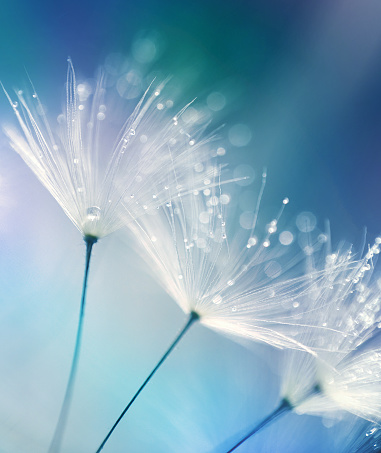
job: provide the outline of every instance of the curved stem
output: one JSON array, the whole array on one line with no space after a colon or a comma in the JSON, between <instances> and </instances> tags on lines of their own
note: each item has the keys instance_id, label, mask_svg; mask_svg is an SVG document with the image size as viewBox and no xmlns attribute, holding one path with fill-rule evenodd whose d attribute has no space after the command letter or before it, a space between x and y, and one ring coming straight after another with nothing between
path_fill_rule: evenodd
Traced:
<instances>
[{"instance_id":1,"label":"curved stem","mask_svg":"<svg viewBox=\"0 0 381 453\"><path fill-rule=\"evenodd\" d=\"M251 431L243 438L232 448L226 453L232 452L249 438L253 435L272 422L277 418L289 411L290 411L294 408L287 399L283 399L277 409L276 409L267 417L263 420Z\"/></svg>"},{"instance_id":2,"label":"curved stem","mask_svg":"<svg viewBox=\"0 0 381 453\"><path fill-rule=\"evenodd\" d=\"M93 245L97 242L97 238L92 236L87 236L84 238L86 245L86 253L85 270L83 282L81 302L75 345L70 372L64 397L54 434L49 448L48 453L59 453L66 425L72 398L79 358L81 343L85 308L85 304L88 276L91 256Z\"/></svg>"},{"instance_id":3,"label":"curved stem","mask_svg":"<svg viewBox=\"0 0 381 453\"><path fill-rule=\"evenodd\" d=\"M102 450L109 438L117 426L131 406L141 392L148 383L159 368L170 354L175 347L191 326L195 321L199 319L199 315L195 312L191 312L188 321L159 361L148 376L135 394L120 415L108 433L99 447L95 452L98 453Z\"/></svg>"}]
</instances>

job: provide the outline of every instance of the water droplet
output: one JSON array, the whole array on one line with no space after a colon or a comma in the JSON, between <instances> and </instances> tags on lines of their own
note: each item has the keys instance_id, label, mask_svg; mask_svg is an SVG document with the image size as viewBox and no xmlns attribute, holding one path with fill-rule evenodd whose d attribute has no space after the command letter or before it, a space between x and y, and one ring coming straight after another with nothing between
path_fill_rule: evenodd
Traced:
<instances>
[{"instance_id":1,"label":"water droplet","mask_svg":"<svg viewBox=\"0 0 381 453\"><path fill-rule=\"evenodd\" d=\"M134 194L131 194L130 197L132 200L134 198Z\"/></svg>"},{"instance_id":2,"label":"water droplet","mask_svg":"<svg viewBox=\"0 0 381 453\"><path fill-rule=\"evenodd\" d=\"M152 197L153 199L157 199L157 195L155 193Z\"/></svg>"},{"instance_id":3,"label":"water droplet","mask_svg":"<svg viewBox=\"0 0 381 453\"><path fill-rule=\"evenodd\" d=\"M231 310L233 311L231 312L236 312L237 311L237 307L235 306L233 306Z\"/></svg>"},{"instance_id":4,"label":"water droplet","mask_svg":"<svg viewBox=\"0 0 381 453\"><path fill-rule=\"evenodd\" d=\"M131 128L129 131L129 135L134 136L136 132L135 133L135 129Z\"/></svg>"},{"instance_id":5,"label":"water droplet","mask_svg":"<svg viewBox=\"0 0 381 453\"><path fill-rule=\"evenodd\" d=\"M78 187L77 190L79 193L83 193L84 192L84 188L82 187Z\"/></svg>"},{"instance_id":6,"label":"water droplet","mask_svg":"<svg viewBox=\"0 0 381 453\"><path fill-rule=\"evenodd\" d=\"M229 280L227 283L228 286L233 286L235 284L235 280Z\"/></svg>"},{"instance_id":7,"label":"water droplet","mask_svg":"<svg viewBox=\"0 0 381 453\"><path fill-rule=\"evenodd\" d=\"M154 96L159 96L160 94L160 90L156 90L154 94L156 95Z\"/></svg>"},{"instance_id":8,"label":"water droplet","mask_svg":"<svg viewBox=\"0 0 381 453\"><path fill-rule=\"evenodd\" d=\"M268 247L270 246L270 241L267 240L263 242L263 247L267 248Z\"/></svg>"},{"instance_id":9,"label":"water droplet","mask_svg":"<svg viewBox=\"0 0 381 453\"><path fill-rule=\"evenodd\" d=\"M12 103L12 107L15 108L19 107L18 106L18 102L16 101Z\"/></svg>"},{"instance_id":10,"label":"water droplet","mask_svg":"<svg viewBox=\"0 0 381 453\"><path fill-rule=\"evenodd\" d=\"M73 159L73 163L76 164L80 163L79 162L79 159Z\"/></svg>"},{"instance_id":11,"label":"water droplet","mask_svg":"<svg viewBox=\"0 0 381 453\"><path fill-rule=\"evenodd\" d=\"M181 281L183 279L183 275L179 274L178 277Z\"/></svg>"},{"instance_id":12,"label":"water droplet","mask_svg":"<svg viewBox=\"0 0 381 453\"><path fill-rule=\"evenodd\" d=\"M189 143L190 146L193 146L195 144L195 140L190 140Z\"/></svg>"},{"instance_id":13,"label":"water droplet","mask_svg":"<svg viewBox=\"0 0 381 453\"><path fill-rule=\"evenodd\" d=\"M213 297L212 302L217 305L221 303L222 301L222 297L219 295L217 295Z\"/></svg>"},{"instance_id":14,"label":"water droplet","mask_svg":"<svg viewBox=\"0 0 381 453\"><path fill-rule=\"evenodd\" d=\"M285 205L289 203L289 197L288 199L287 197L283 199L283 204Z\"/></svg>"},{"instance_id":15,"label":"water droplet","mask_svg":"<svg viewBox=\"0 0 381 453\"><path fill-rule=\"evenodd\" d=\"M92 221L96 221L100 219L101 214L101 210L99 207L95 206L94 206L87 209L87 216L88 220Z\"/></svg>"},{"instance_id":16,"label":"water droplet","mask_svg":"<svg viewBox=\"0 0 381 453\"><path fill-rule=\"evenodd\" d=\"M37 98L38 97L36 93L33 93L32 97L35 98Z\"/></svg>"},{"instance_id":17,"label":"water droplet","mask_svg":"<svg viewBox=\"0 0 381 453\"><path fill-rule=\"evenodd\" d=\"M23 90L18 90L17 94L20 96L23 95Z\"/></svg>"},{"instance_id":18,"label":"water droplet","mask_svg":"<svg viewBox=\"0 0 381 453\"><path fill-rule=\"evenodd\" d=\"M297 302L293 302L293 306L294 308L298 308L300 304Z\"/></svg>"},{"instance_id":19,"label":"water droplet","mask_svg":"<svg viewBox=\"0 0 381 453\"><path fill-rule=\"evenodd\" d=\"M106 115L102 112L98 112L97 117L97 118L99 121L103 121L105 119Z\"/></svg>"}]
</instances>

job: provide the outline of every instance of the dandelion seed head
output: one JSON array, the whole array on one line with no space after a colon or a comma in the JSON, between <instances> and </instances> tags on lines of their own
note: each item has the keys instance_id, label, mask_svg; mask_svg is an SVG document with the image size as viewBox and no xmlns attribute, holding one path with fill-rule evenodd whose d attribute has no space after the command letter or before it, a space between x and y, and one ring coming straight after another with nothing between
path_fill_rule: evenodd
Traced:
<instances>
[{"instance_id":1,"label":"dandelion seed head","mask_svg":"<svg viewBox=\"0 0 381 453\"><path fill-rule=\"evenodd\" d=\"M212 140L212 135L206 135L202 117L197 113L197 124L192 118L197 110L189 105L175 113L167 114L167 109L175 105L168 97L166 82L153 82L132 111L130 105L116 103L114 98L132 99L142 93L142 77L134 70L127 71L114 85L108 81L105 72L119 74L116 67L118 59L114 56L106 61L105 69L96 82L78 81L70 59L68 65L66 92L67 96L65 109L57 117L57 124L50 125L45 108L33 91L31 103L25 99L21 91L17 92L18 100L10 102L13 107L18 104L15 114L21 127L21 132L10 126L3 127L13 148L23 159L61 206L67 215L84 237L89 235L100 238L113 232L129 221L146 214L153 216L159 206L164 205L173 197L174 177L168 182L168 170L176 171L176 178L185 180L192 191L189 177L189 153L193 154L201 164L211 155L208 143ZM166 193L157 189L165 185L170 186ZM212 176L209 170L203 175L204 179ZM196 178L194 184L203 184ZM184 113L189 122L183 121ZM134 194L134 200L130 199L129 194ZM181 121L181 128L175 127Z\"/></svg>"},{"instance_id":2,"label":"dandelion seed head","mask_svg":"<svg viewBox=\"0 0 381 453\"><path fill-rule=\"evenodd\" d=\"M377 279L372 280L372 268L367 254L361 259L354 260L348 250L339 250L326 255L322 250L315 258L326 271L324 279L327 283L308 295L308 303L315 307L322 307L319 312L313 311L315 319L320 319L322 330L315 337L315 346L318 353L318 358L291 351L286 354L285 363L286 369L283 379L282 395L287 395L300 413L323 414L333 414L340 410L349 412L370 421L379 422L381 418L381 350L367 347L380 314L380 299ZM305 322L305 334L309 339L311 335L308 318ZM318 383L319 392L312 392Z\"/></svg>"},{"instance_id":3,"label":"dandelion seed head","mask_svg":"<svg viewBox=\"0 0 381 453\"><path fill-rule=\"evenodd\" d=\"M231 198L229 187L215 171L216 166L203 161L203 168L198 172L192 172L192 178L197 177L201 188L195 192L205 196L194 196L195 190L181 192L180 198L170 185L172 200L162 207L154 218L147 216L138 218L130 227L133 235L139 239L138 250L151 266L153 275L185 313L198 312L201 323L218 332L237 338L243 338L267 343L279 348L287 347L310 351L308 338L304 343L299 340L303 315L313 324L313 317L305 314L311 310L311 305L301 300L300 294L311 295L320 288L319 284L324 280L324 287L329 283L323 278L325 270L301 275L296 269L292 271L289 279L281 279L285 272L290 272L287 255L294 253L291 247L287 249L277 241L270 241L268 228L278 228L280 217L276 216L266 222L259 220L261 212L254 216L256 204L259 212L260 199L253 201L254 208L251 213L250 228L242 230L238 222L233 225L228 213L227 199ZM199 162L196 155L190 169ZM207 183L208 191L207 195L202 187ZM153 244L151 240L153 234L158 240ZM313 340L313 346L317 347L317 341ZM257 181L260 186L265 182Z\"/></svg>"}]
</instances>

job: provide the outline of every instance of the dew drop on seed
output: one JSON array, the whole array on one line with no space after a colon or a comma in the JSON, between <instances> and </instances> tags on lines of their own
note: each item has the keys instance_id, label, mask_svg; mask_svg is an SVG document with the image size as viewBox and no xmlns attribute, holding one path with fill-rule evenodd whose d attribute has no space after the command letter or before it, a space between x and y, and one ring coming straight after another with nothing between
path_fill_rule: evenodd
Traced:
<instances>
[{"instance_id":1,"label":"dew drop on seed","mask_svg":"<svg viewBox=\"0 0 381 453\"><path fill-rule=\"evenodd\" d=\"M255 246L257 243L257 238L255 237L250 237L248 240L248 241L247 245L251 247L251 246Z\"/></svg>"},{"instance_id":2,"label":"dew drop on seed","mask_svg":"<svg viewBox=\"0 0 381 453\"><path fill-rule=\"evenodd\" d=\"M129 132L129 135L134 136L136 132L135 133L135 129L131 128Z\"/></svg>"},{"instance_id":3,"label":"dew drop on seed","mask_svg":"<svg viewBox=\"0 0 381 453\"><path fill-rule=\"evenodd\" d=\"M227 283L228 286L233 286L235 283L235 281L233 280L229 280Z\"/></svg>"},{"instance_id":4,"label":"dew drop on seed","mask_svg":"<svg viewBox=\"0 0 381 453\"><path fill-rule=\"evenodd\" d=\"M23 95L23 90L18 90L17 94L20 96Z\"/></svg>"},{"instance_id":5,"label":"dew drop on seed","mask_svg":"<svg viewBox=\"0 0 381 453\"><path fill-rule=\"evenodd\" d=\"M178 277L181 281L183 279L183 275L179 274Z\"/></svg>"},{"instance_id":6,"label":"dew drop on seed","mask_svg":"<svg viewBox=\"0 0 381 453\"><path fill-rule=\"evenodd\" d=\"M37 98L37 94L35 92L32 96L33 98Z\"/></svg>"},{"instance_id":7,"label":"dew drop on seed","mask_svg":"<svg viewBox=\"0 0 381 453\"><path fill-rule=\"evenodd\" d=\"M219 295L217 295L213 297L212 302L217 305L221 303L222 301L222 297Z\"/></svg>"},{"instance_id":8,"label":"dew drop on seed","mask_svg":"<svg viewBox=\"0 0 381 453\"><path fill-rule=\"evenodd\" d=\"M17 108L18 106L18 102L16 101L12 103L13 108Z\"/></svg>"},{"instance_id":9,"label":"dew drop on seed","mask_svg":"<svg viewBox=\"0 0 381 453\"><path fill-rule=\"evenodd\" d=\"M96 221L100 219L101 214L101 210L99 207L95 206L94 206L87 209L87 216L88 220L92 221Z\"/></svg>"}]
</instances>

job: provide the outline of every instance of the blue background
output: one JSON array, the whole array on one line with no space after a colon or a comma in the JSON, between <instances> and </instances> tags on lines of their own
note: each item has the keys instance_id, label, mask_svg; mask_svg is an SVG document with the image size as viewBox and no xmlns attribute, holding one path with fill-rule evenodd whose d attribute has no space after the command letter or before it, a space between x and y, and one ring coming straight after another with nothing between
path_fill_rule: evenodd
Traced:
<instances>
[{"instance_id":1,"label":"blue background","mask_svg":"<svg viewBox=\"0 0 381 453\"><path fill-rule=\"evenodd\" d=\"M112 53L128 57L142 38L156 43L156 53L147 70L176 75L182 82L184 100L205 99L212 91L222 92L227 105L215 114L214 124L225 123L226 135L235 124L244 124L250 131L251 139L244 147L227 143L227 160L232 168L241 163L251 165L258 176L265 165L268 170L268 182L263 202L264 210L275 211L285 195L292 200L285 216L292 226L299 211L314 211L321 229L326 218L330 218L333 240L360 241L367 226L369 242L380 232L381 106L381 3L375 0L267 1L151 1L77 1L55 2L15 0L1 2L0 29L0 80L10 88L24 85L27 71L51 112L61 106L68 54L72 57L79 77L93 77L97 67ZM1 136L0 152L0 453L46 452L56 421L72 353L83 270L84 250L81 238L59 207ZM237 434L272 410L278 402L279 354L262 345L245 348L200 326L195 326L142 395L110 441L105 452L221 452ZM93 452L119 413L184 322L184 315L145 272L145 268L126 245L120 246L121 234L115 234L95 247L90 279L84 341L77 385L64 450L71 453ZM347 423L290 415L237 451L338 452L337 440L346 434ZM4 95L0 100L0 122L16 122Z\"/></svg>"}]
</instances>

